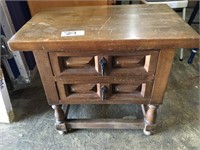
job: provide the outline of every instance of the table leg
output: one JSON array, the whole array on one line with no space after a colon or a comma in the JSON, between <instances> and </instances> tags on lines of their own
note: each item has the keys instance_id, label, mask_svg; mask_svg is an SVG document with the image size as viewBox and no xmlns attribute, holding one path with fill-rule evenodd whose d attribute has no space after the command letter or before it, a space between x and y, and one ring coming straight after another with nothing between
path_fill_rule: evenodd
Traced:
<instances>
[{"instance_id":1,"label":"table leg","mask_svg":"<svg viewBox=\"0 0 200 150\"><path fill-rule=\"evenodd\" d=\"M148 107L145 115L144 118L145 125L144 130L143 129L145 135L149 135L153 134L152 131L155 126L156 122L157 111L158 105L150 105L150 104L146 107Z\"/></svg>"},{"instance_id":2,"label":"table leg","mask_svg":"<svg viewBox=\"0 0 200 150\"><path fill-rule=\"evenodd\" d=\"M64 134L67 130L66 131L60 130L59 129L59 125L63 124L64 122L65 124L65 116L64 112L62 108L62 105L52 105L52 107L54 110L54 116L56 121L55 125L57 130L59 134Z\"/></svg>"}]
</instances>

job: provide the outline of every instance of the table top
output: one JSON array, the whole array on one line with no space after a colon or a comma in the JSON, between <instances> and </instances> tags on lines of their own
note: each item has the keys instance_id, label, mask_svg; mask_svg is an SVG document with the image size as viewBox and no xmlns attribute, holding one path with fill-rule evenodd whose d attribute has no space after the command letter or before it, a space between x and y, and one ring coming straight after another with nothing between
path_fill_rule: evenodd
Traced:
<instances>
[{"instance_id":1,"label":"table top","mask_svg":"<svg viewBox=\"0 0 200 150\"><path fill-rule=\"evenodd\" d=\"M104 49L108 50L130 48L146 49L159 48L190 48L199 46L199 35L170 8L166 5L124 5L118 6L96 6L56 8L41 12L37 14L29 21L10 39L8 43L11 50L64 50L68 49L73 50L94 50L98 48L99 50ZM66 31L72 31L70 32L64 32Z\"/></svg>"}]
</instances>

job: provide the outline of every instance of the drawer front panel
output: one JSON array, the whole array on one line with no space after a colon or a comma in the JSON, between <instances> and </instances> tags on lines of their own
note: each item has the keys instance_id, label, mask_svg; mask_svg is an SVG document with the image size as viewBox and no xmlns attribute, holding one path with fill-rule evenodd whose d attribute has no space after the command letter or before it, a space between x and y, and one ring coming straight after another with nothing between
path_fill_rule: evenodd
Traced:
<instances>
[{"instance_id":1,"label":"drawer front panel","mask_svg":"<svg viewBox=\"0 0 200 150\"><path fill-rule=\"evenodd\" d=\"M131 97L129 98L134 97L136 97L149 98L150 100L152 88L153 82L148 82L146 83L142 83L133 85L129 84L113 84L112 87L112 99L120 100L122 97L126 98Z\"/></svg>"},{"instance_id":2,"label":"drawer front panel","mask_svg":"<svg viewBox=\"0 0 200 150\"><path fill-rule=\"evenodd\" d=\"M114 103L142 103L146 101L150 100L153 81L143 82L133 84L116 82L115 83L109 82L102 82L104 83L98 82L94 82L90 81L90 83L86 83L81 81L74 83L70 83L58 81L57 83L60 99L62 102L75 104L82 103L82 104L87 103L97 103L101 104ZM105 93L103 90L105 87Z\"/></svg>"},{"instance_id":3,"label":"drawer front panel","mask_svg":"<svg viewBox=\"0 0 200 150\"><path fill-rule=\"evenodd\" d=\"M112 56L112 63L111 61L112 66L111 68L110 75L147 75L151 75L155 73L156 65L157 65L158 53L157 51L152 51L148 52L143 52L130 54L129 56L123 56L125 55L119 56Z\"/></svg>"},{"instance_id":4,"label":"drawer front panel","mask_svg":"<svg viewBox=\"0 0 200 150\"><path fill-rule=\"evenodd\" d=\"M142 51L140 52L133 52L125 53L123 54L122 52L116 53L111 53L106 55L102 54L99 55L94 53L86 54L80 56L80 54L72 54L65 52L50 52L49 54L52 67L54 75L56 76L67 75L73 75L77 76L81 75L86 76L111 76L126 75L124 76L131 75L151 75L155 74L155 71L159 52L157 51Z\"/></svg>"},{"instance_id":5,"label":"drawer front panel","mask_svg":"<svg viewBox=\"0 0 200 150\"><path fill-rule=\"evenodd\" d=\"M93 56L68 56L64 54L66 53L60 52L55 52L49 54L52 67L54 75L56 76L65 75L97 75L97 71L95 69L95 57Z\"/></svg>"},{"instance_id":6,"label":"drawer front panel","mask_svg":"<svg viewBox=\"0 0 200 150\"><path fill-rule=\"evenodd\" d=\"M57 85L60 97L63 100L71 100L76 99L74 100L79 99L95 99L99 98L98 94L97 93L97 84L67 84L59 83L58 81Z\"/></svg>"},{"instance_id":7,"label":"drawer front panel","mask_svg":"<svg viewBox=\"0 0 200 150\"><path fill-rule=\"evenodd\" d=\"M145 61L145 57L143 56L126 56L128 57L122 56L116 56L112 58L113 63L112 61L113 68L127 68L140 67L144 66Z\"/></svg>"}]
</instances>

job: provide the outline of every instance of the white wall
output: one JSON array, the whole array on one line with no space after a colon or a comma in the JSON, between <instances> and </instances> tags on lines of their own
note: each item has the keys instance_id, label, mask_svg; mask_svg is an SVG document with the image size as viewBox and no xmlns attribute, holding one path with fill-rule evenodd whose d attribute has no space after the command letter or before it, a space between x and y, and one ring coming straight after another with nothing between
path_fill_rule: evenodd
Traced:
<instances>
[{"instance_id":1,"label":"white wall","mask_svg":"<svg viewBox=\"0 0 200 150\"><path fill-rule=\"evenodd\" d=\"M0 122L9 123L13 121L14 119L14 115L12 107L10 100L10 99L7 88L6 83L4 79L3 73L0 67Z\"/></svg>"}]
</instances>

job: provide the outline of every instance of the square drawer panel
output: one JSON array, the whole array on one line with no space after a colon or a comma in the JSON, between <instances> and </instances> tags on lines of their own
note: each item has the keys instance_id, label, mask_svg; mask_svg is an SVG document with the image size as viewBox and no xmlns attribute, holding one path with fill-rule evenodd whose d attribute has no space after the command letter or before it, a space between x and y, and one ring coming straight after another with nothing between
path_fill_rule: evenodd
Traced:
<instances>
[{"instance_id":1,"label":"square drawer panel","mask_svg":"<svg viewBox=\"0 0 200 150\"><path fill-rule=\"evenodd\" d=\"M151 94L153 82L149 82L145 83L142 83L133 85L126 83L128 84L113 84L112 87L112 92L111 99L116 100L122 100L126 99L130 100L142 98L150 99L151 98Z\"/></svg>"},{"instance_id":2,"label":"square drawer panel","mask_svg":"<svg viewBox=\"0 0 200 150\"><path fill-rule=\"evenodd\" d=\"M102 60L102 59L106 59L104 61L108 62L107 63L104 68L105 75L113 75L111 76L120 75L151 75L155 74L155 70L156 70L158 56L159 52L157 51L141 51L143 52L138 52L132 53L128 55L121 55L103 56L98 56L96 62L98 62ZM102 67L99 63L97 71L100 73L101 73L102 69Z\"/></svg>"},{"instance_id":3,"label":"square drawer panel","mask_svg":"<svg viewBox=\"0 0 200 150\"><path fill-rule=\"evenodd\" d=\"M87 54L87 53L79 55L81 54L72 54L65 52L50 52L49 54L52 67L54 75L57 76L65 75L86 76L107 76L126 75L124 76L131 75L152 75L154 74L156 69L158 56L159 52L157 51L141 51L139 52L134 52L124 53L124 54L121 52L117 53L113 53L111 52L105 55L96 55L98 54L94 53Z\"/></svg>"},{"instance_id":4,"label":"square drawer panel","mask_svg":"<svg viewBox=\"0 0 200 150\"><path fill-rule=\"evenodd\" d=\"M64 52L51 52L53 53L49 53L51 64L53 71L53 72L55 76L68 75L96 75L98 74L96 70L95 69L95 57L93 56L69 56Z\"/></svg>"},{"instance_id":5,"label":"square drawer panel","mask_svg":"<svg viewBox=\"0 0 200 150\"><path fill-rule=\"evenodd\" d=\"M87 103L111 104L114 103L142 103L146 101L150 100L153 82L154 81L142 82L138 82L134 84L126 83L121 83L116 81L111 83L103 83L93 82L91 79L90 83L81 82L81 80L78 84L77 82L73 83L67 83L60 81L57 82L57 86L60 98L61 103L77 104L80 103L82 104Z\"/></svg>"},{"instance_id":6,"label":"square drawer panel","mask_svg":"<svg viewBox=\"0 0 200 150\"><path fill-rule=\"evenodd\" d=\"M87 100L99 99L99 96L97 92L97 84L93 84L91 83L87 84L83 83L77 84L69 84L57 82L57 85L59 93L60 99L66 101L64 100L68 101L72 100L71 101L75 100L73 101L82 100L80 101Z\"/></svg>"}]
</instances>

